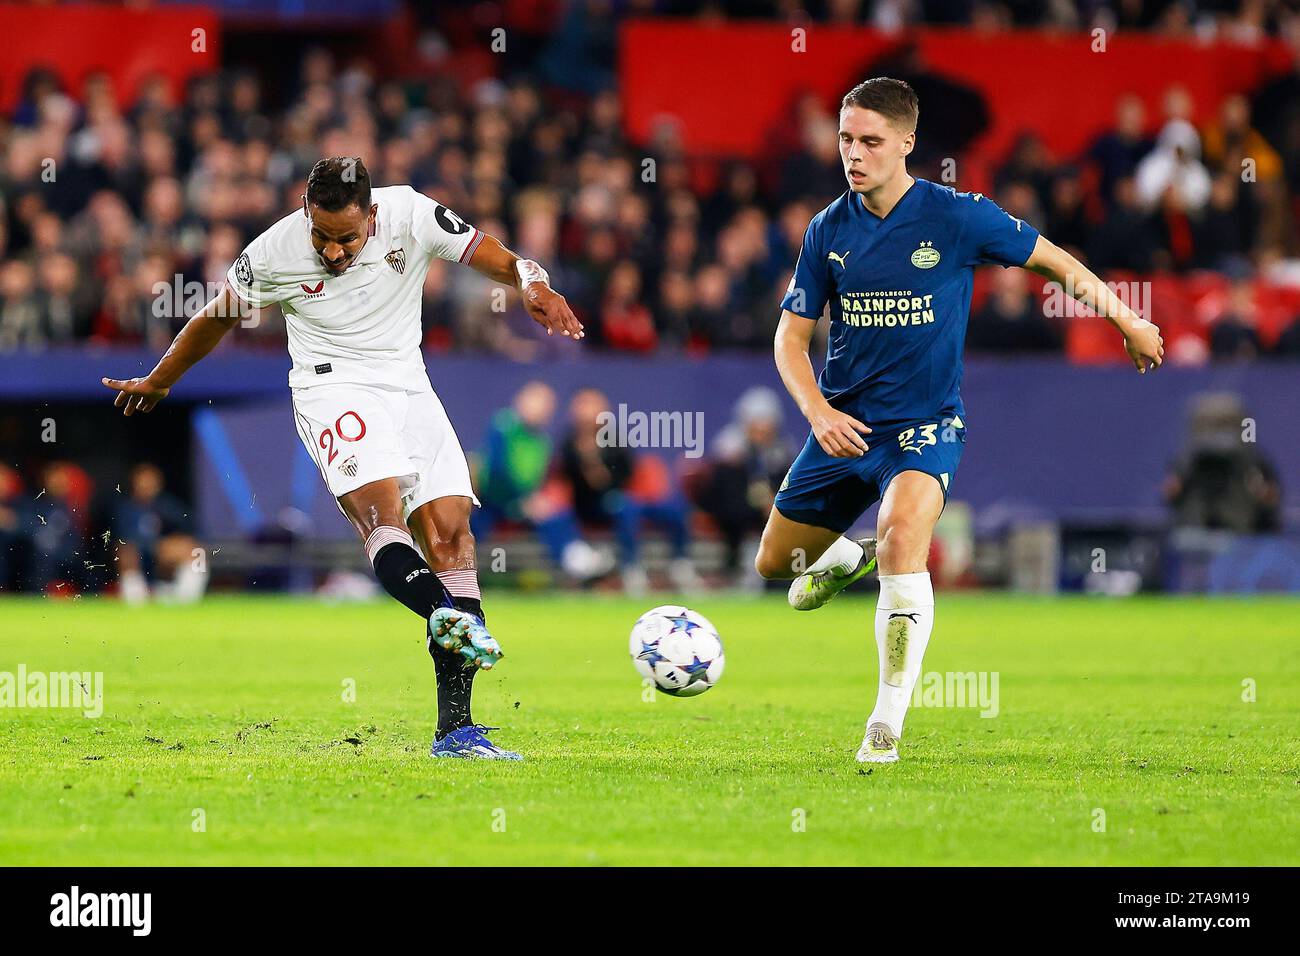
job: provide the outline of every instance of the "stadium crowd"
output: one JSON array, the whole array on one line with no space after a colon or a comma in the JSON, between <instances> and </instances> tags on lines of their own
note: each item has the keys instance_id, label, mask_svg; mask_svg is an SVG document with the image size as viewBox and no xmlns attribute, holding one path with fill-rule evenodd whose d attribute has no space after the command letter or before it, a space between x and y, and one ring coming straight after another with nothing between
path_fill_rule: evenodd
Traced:
<instances>
[{"instance_id":1,"label":"stadium crowd","mask_svg":"<svg viewBox=\"0 0 1300 956\"><path fill-rule=\"evenodd\" d=\"M662 536L668 547L667 576L677 590L696 591L703 583L689 552L691 540L703 533L724 545L717 580L751 589L763 586L752 567L752 551L794 450L782 433L783 405L770 387L752 386L735 403L733 418L710 439L706 454L679 475L659 456L600 440L601 421L612 411L607 395L587 387L572 396L557 430L557 395L538 379L524 385L510 406L497 411L482 439L468 446L480 506L472 515L472 529L483 552L520 532L530 532L542 543L556 573L571 583L587 585L615 578L627 593L644 593L652 583L641 554L647 532ZM100 482L73 460L53 459L31 470L0 463L0 591L34 591L66 597L111 590L129 602L198 600L208 585L207 555L195 534L190 505L167 488L163 470L153 462L137 462L119 486ZM260 543L287 543L298 533L281 514L249 537ZM263 567L246 582L251 588L289 579Z\"/></svg>"},{"instance_id":2,"label":"stadium crowd","mask_svg":"<svg viewBox=\"0 0 1300 956\"><path fill-rule=\"evenodd\" d=\"M1282 0L1072 0L854 0L653 0L641 6L665 14L793 19L802 15L816 22L871 25L887 31L916 23L971 26L986 30L1013 27L1046 27L1075 30L1099 26L1129 30L1146 30L1172 36L1224 37L1245 43L1283 30L1295 12Z\"/></svg>"},{"instance_id":3,"label":"stadium crowd","mask_svg":"<svg viewBox=\"0 0 1300 956\"><path fill-rule=\"evenodd\" d=\"M450 77L383 80L374 65L314 49L304 53L292 89L268 89L265 75L237 68L194 79L178 100L160 78L122 109L108 74L92 75L75 91L44 70L29 74L17 107L0 122L0 352L85 343L140 344L159 352L223 278L245 243L300 202L308 169L322 155L362 155L376 183L410 183L547 267L590 331L586 347L633 353L770 348L777 310L810 217L844 188L835 138L835 105L810 97L799 102L785 135L762 164L727 163L711 186L670 137L643 149L626 141L615 88L610 3L570 2L517 70L465 87ZM1156 276L1205 287L1193 303L1195 334L1172 339L1169 359L1184 363L1300 354L1300 297L1266 290L1300 287L1300 59L1248 98L1226 98L1209 123L1193 124L1188 93L1172 82L1154 116L1136 95L1120 100L1110 128L1076 156L1056 156L1031 132L994 165L991 189L998 202L1110 276ZM723 541L725 571L746 577L745 545L759 527L793 452L781 438L779 402L761 389L743 396L701 468L681 483L662 474L659 459L596 445L589 424L607 399L590 389L572 399L563 441L550 441L556 396L536 381L499 412L474 457L483 509L475 514L475 533L486 543L519 527L535 532L558 567L575 580L596 580L618 569L628 590L642 589L641 536L651 527L667 538L673 582L684 588L695 578L686 545L703 527ZM205 588L185 505L165 492L159 468L141 464L119 488L99 487L74 463L54 460L26 474L0 463L0 588L94 590L115 586L132 601L154 592L186 600ZM629 3L623 12L778 17L894 26L915 22L1079 27L1097 22L1247 43L1265 34L1285 36L1300 55L1300 17L1279 3L1056 2L991 4L949 0L662 2ZM489 284L465 269L437 261L425 281L424 338L430 351L485 351L524 361L564 354L515 306L497 312ZM985 270L967 338L972 351L1053 353L1067 350L1065 322L1045 309L1041 291L1022 270ZM221 347L284 349L283 318L272 308ZM1190 465L1168 493L1189 508L1207 496ZM913 172L941 182L940 153L920 148ZM592 529L608 531L613 549L592 549Z\"/></svg>"},{"instance_id":4,"label":"stadium crowd","mask_svg":"<svg viewBox=\"0 0 1300 956\"><path fill-rule=\"evenodd\" d=\"M642 353L663 350L768 349L781 296L810 217L844 188L834 133L834 105L809 97L798 105L787 147L761 166L729 162L709 190L669 138L653 145L654 176L647 176L644 152L624 140L618 95L611 87L558 94L554 64L577 34L587 57L599 54L603 4L575 3L532 59L539 71L479 82L465 90L449 77L407 83L377 79L374 66L314 49L303 55L296 89L274 91L287 108L271 109L262 76L240 69L194 79L177 102L159 78L127 110L120 109L108 75L92 75L73 99L50 72L33 71L0 139L0 351L87 341L164 347L250 238L300 203L306 171L322 155L362 155L377 183L411 183L547 268L588 326L591 347ZM1104 269L1186 274L1213 269L1228 284L1203 317L1200 346L1174 351L1174 362L1300 353L1300 306L1263 330L1256 328L1257 280L1296 272L1297 219L1293 197L1300 194L1300 66L1248 99L1232 96L1201 129L1189 122L1190 99L1176 84L1163 96L1163 115L1149 116L1136 96L1121 101L1112 128L1078 156L1051 156L1038 136L1026 132L996 170L993 195L1004 207ZM553 347L516 307L497 312L488 286L466 270L441 262L429 272L425 290L425 342L430 350L491 350L521 361L545 357ZM1062 351L1063 323L1047 315L1033 288L1014 270L980 289L969 337L973 350ZM1186 5L902 3L870 6L920 12L932 23L998 9L1019 24L1023 10L1132 13L1158 27ZM1277 28L1279 5L1255 2L1225 9L1203 3L1194 10L1233 25L1257 20ZM687 13L789 14L790 3L631 5ZM282 348L282 319L270 309L256 328L240 330L235 347ZM815 17L865 16L864 4L829 2L807 6ZM937 156L918 151L915 172L942 182ZM1243 183L1241 158L1255 162L1253 180Z\"/></svg>"}]
</instances>

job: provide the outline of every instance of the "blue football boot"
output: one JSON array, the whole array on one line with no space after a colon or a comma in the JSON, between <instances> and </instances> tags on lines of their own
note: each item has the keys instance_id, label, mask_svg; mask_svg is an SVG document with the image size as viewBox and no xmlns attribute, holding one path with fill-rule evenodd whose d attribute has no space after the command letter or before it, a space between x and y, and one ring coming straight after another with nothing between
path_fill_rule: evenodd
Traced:
<instances>
[{"instance_id":1,"label":"blue football boot","mask_svg":"<svg viewBox=\"0 0 1300 956\"><path fill-rule=\"evenodd\" d=\"M500 729L477 724L453 730L440 740L435 740L431 748L431 757L449 757L467 759L480 759L519 761L524 760L521 754L499 748L486 737L485 732Z\"/></svg>"}]
</instances>

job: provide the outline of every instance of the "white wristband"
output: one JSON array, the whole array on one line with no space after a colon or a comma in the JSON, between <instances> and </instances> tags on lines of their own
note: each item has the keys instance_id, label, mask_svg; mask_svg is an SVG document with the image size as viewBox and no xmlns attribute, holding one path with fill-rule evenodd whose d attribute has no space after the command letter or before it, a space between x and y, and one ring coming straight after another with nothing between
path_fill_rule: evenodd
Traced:
<instances>
[{"instance_id":1,"label":"white wristband","mask_svg":"<svg viewBox=\"0 0 1300 956\"><path fill-rule=\"evenodd\" d=\"M546 270L533 260L520 258L516 260L515 265L516 272L519 278L519 287L521 291L534 282L539 282L549 287L549 275Z\"/></svg>"}]
</instances>

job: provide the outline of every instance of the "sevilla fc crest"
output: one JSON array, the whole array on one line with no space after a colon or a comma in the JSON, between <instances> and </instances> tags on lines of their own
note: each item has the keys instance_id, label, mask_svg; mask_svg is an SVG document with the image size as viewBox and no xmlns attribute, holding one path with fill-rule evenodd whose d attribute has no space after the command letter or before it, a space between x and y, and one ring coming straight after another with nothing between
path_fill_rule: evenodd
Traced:
<instances>
[{"instance_id":1,"label":"sevilla fc crest","mask_svg":"<svg viewBox=\"0 0 1300 956\"><path fill-rule=\"evenodd\" d=\"M388 253L385 257L385 261L389 264L392 269L400 275L404 274L406 263L406 259L404 249L398 248Z\"/></svg>"}]
</instances>

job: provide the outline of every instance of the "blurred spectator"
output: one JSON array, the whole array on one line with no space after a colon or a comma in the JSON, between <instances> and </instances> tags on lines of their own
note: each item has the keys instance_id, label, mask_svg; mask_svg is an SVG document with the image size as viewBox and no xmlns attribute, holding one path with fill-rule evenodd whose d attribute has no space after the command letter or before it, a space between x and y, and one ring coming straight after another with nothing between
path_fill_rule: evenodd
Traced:
<instances>
[{"instance_id":1,"label":"blurred spectator","mask_svg":"<svg viewBox=\"0 0 1300 956\"><path fill-rule=\"evenodd\" d=\"M1165 481L1164 496L1173 509L1175 522L1178 526L1228 530L1246 534L1279 530L1281 487L1274 467L1259 451L1255 442L1243 440L1243 422L1247 413L1238 396L1228 393L1199 395L1194 404L1186 450Z\"/></svg>"},{"instance_id":2,"label":"blurred spectator","mask_svg":"<svg viewBox=\"0 0 1300 956\"><path fill-rule=\"evenodd\" d=\"M593 93L613 87L616 45L615 26L612 5L605 0L577 0L564 5L565 12L540 61L546 77L556 85L569 90Z\"/></svg>"},{"instance_id":3,"label":"blurred spectator","mask_svg":"<svg viewBox=\"0 0 1300 956\"><path fill-rule=\"evenodd\" d=\"M609 558L580 539L570 497L556 482L547 482L553 448L548 432L557 403L552 388L538 380L525 384L515 396L513 407L499 410L492 419L479 460L475 482L481 506L471 514L472 531L481 544L487 542L504 520L535 529L557 565L574 580L586 581L606 575L614 566Z\"/></svg>"},{"instance_id":4,"label":"blurred spectator","mask_svg":"<svg viewBox=\"0 0 1300 956\"><path fill-rule=\"evenodd\" d=\"M1242 194L1240 176L1231 172L1223 172L1216 176L1212 185L1209 203L1194 223L1195 264L1203 268L1224 271L1249 271L1249 263L1245 257L1249 249L1251 230L1251 219Z\"/></svg>"},{"instance_id":5,"label":"blurred spectator","mask_svg":"<svg viewBox=\"0 0 1300 956\"><path fill-rule=\"evenodd\" d=\"M1006 211L1017 218L1033 223L1043 223L1045 218L1038 191L1030 181L1013 179L1006 182L1000 190L997 200Z\"/></svg>"},{"instance_id":6,"label":"blurred spectator","mask_svg":"<svg viewBox=\"0 0 1300 956\"><path fill-rule=\"evenodd\" d=\"M1185 120L1173 119L1161 130L1153 150L1138 165L1135 175L1138 202L1145 208L1150 210L1162 205L1181 212L1192 213L1199 211L1208 202L1211 188L1210 175L1200 160L1200 138L1194 126Z\"/></svg>"},{"instance_id":7,"label":"blurred spectator","mask_svg":"<svg viewBox=\"0 0 1300 956\"><path fill-rule=\"evenodd\" d=\"M610 405L605 395L596 389L583 389L574 396L569 406L571 426L559 454L560 471L572 487L574 510L583 525L614 528L619 544L625 591L638 594L647 589L647 575L640 562L640 545L646 523L661 529L669 538L672 557L668 573L678 590L692 590L700 583L687 554L689 542L685 507L671 488L662 461L648 454L638 459L631 451L606 433Z\"/></svg>"},{"instance_id":8,"label":"blurred spectator","mask_svg":"<svg viewBox=\"0 0 1300 956\"><path fill-rule=\"evenodd\" d=\"M165 490L162 470L150 463L140 463L133 468L128 479L128 493L117 502L111 528L120 543L117 551L119 584L124 600L133 605L148 601L152 589L155 594L182 603L190 603L201 599L208 582L207 557L191 533L192 524L183 504Z\"/></svg>"},{"instance_id":9,"label":"blurred spectator","mask_svg":"<svg viewBox=\"0 0 1300 956\"><path fill-rule=\"evenodd\" d=\"M89 309L79 283L78 265L72 257L55 251L43 258L38 267L41 306L45 320L44 335L47 342L54 344L67 344L84 336L89 324Z\"/></svg>"},{"instance_id":10,"label":"blurred spectator","mask_svg":"<svg viewBox=\"0 0 1300 956\"><path fill-rule=\"evenodd\" d=\"M1248 282L1241 281L1235 284L1232 290L1228 310L1215 323L1210 334L1210 351L1215 360L1236 360L1247 361L1257 358L1261 352L1261 343L1256 328L1256 312L1253 300L1253 289Z\"/></svg>"},{"instance_id":11,"label":"blurred spectator","mask_svg":"<svg viewBox=\"0 0 1300 956\"><path fill-rule=\"evenodd\" d=\"M702 344L721 345L727 344L731 329L733 316L737 311L732 302L732 291L726 270L716 264L710 264L701 269L696 276L694 295L696 306L692 324L695 340Z\"/></svg>"},{"instance_id":12,"label":"blurred spectator","mask_svg":"<svg viewBox=\"0 0 1300 956\"><path fill-rule=\"evenodd\" d=\"M717 523L725 544L724 570L741 586L762 583L752 572L752 564L747 555L742 563L741 550L746 536L757 534L764 526L776 493L796 452L780 433L783 417L781 400L771 388L755 386L743 393L736 404L733 420L718 435L713 444L711 461L695 487L694 501Z\"/></svg>"},{"instance_id":13,"label":"blurred spectator","mask_svg":"<svg viewBox=\"0 0 1300 956\"><path fill-rule=\"evenodd\" d=\"M26 533L31 549L31 580L37 586L56 594L72 596L85 581L88 562L85 556L84 519L85 514L79 469L65 462L56 462L44 467L42 474L42 490L33 498Z\"/></svg>"},{"instance_id":14,"label":"blurred spectator","mask_svg":"<svg viewBox=\"0 0 1300 956\"><path fill-rule=\"evenodd\" d=\"M1124 177L1115 184L1115 200L1101 224L1089 236L1086 248L1088 263L1094 270L1125 269L1144 272L1166 264L1168 257L1161 247L1158 235L1149 217L1138 204L1136 187L1133 178Z\"/></svg>"},{"instance_id":15,"label":"blurred spectator","mask_svg":"<svg viewBox=\"0 0 1300 956\"><path fill-rule=\"evenodd\" d=\"M810 111L805 114L799 130L799 148L784 159L780 175L780 190L782 195L790 197L808 197L819 203L818 208L845 190L846 185L838 148L838 118L829 112Z\"/></svg>"},{"instance_id":16,"label":"blurred spectator","mask_svg":"<svg viewBox=\"0 0 1300 956\"><path fill-rule=\"evenodd\" d=\"M1085 209L1083 188L1077 171L1065 167L1054 177L1049 188L1046 215L1047 233L1055 244L1068 250L1076 256L1082 256L1090 229L1090 225Z\"/></svg>"},{"instance_id":17,"label":"blurred spectator","mask_svg":"<svg viewBox=\"0 0 1300 956\"><path fill-rule=\"evenodd\" d=\"M453 340L455 323L455 306L449 292L449 265L441 260L434 260L424 280L421 315L423 343L425 347L439 352L448 350Z\"/></svg>"},{"instance_id":18,"label":"blurred spectator","mask_svg":"<svg viewBox=\"0 0 1300 956\"><path fill-rule=\"evenodd\" d=\"M1045 316L1041 300L1030 292L1025 272L1018 269L994 269L992 292L983 306L971 315L967 335L967 348L977 352L1059 352L1064 344L1059 326Z\"/></svg>"},{"instance_id":19,"label":"blurred spectator","mask_svg":"<svg viewBox=\"0 0 1300 956\"><path fill-rule=\"evenodd\" d=\"M690 342L693 330L693 313L694 299L691 279L686 272L678 270L664 271L660 279L658 299L655 313L656 325L661 331L661 342L663 346L681 348Z\"/></svg>"},{"instance_id":20,"label":"blurred spectator","mask_svg":"<svg viewBox=\"0 0 1300 956\"><path fill-rule=\"evenodd\" d=\"M1212 168L1241 175L1243 171L1242 160L1249 160L1254 181L1272 181L1278 179L1283 171L1281 158L1268 142L1251 124L1250 104L1244 95L1235 95L1227 97L1221 104L1217 121L1208 125L1204 132L1204 151L1206 163Z\"/></svg>"},{"instance_id":21,"label":"blurred spectator","mask_svg":"<svg viewBox=\"0 0 1300 956\"><path fill-rule=\"evenodd\" d=\"M724 181L703 206L705 222L720 223L730 222L739 213L754 206L762 201L757 174L752 166L747 163L734 163L726 166L723 172Z\"/></svg>"},{"instance_id":22,"label":"blurred spectator","mask_svg":"<svg viewBox=\"0 0 1300 956\"><path fill-rule=\"evenodd\" d=\"M22 480L17 471L8 465L0 463L0 592L16 589L15 572L29 524L28 510L22 499Z\"/></svg>"},{"instance_id":23,"label":"blurred spectator","mask_svg":"<svg viewBox=\"0 0 1300 956\"><path fill-rule=\"evenodd\" d=\"M652 354L657 348L658 340L651 311L641 302L641 274L635 263L623 260L611 271L600 313L600 324L604 342L614 349Z\"/></svg>"},{"instance_id":24,"label":"blurred spectator","mask_svg":"<svg viewBox=\"0 0 1300 956\"><path fill-rule=\"evenodd\" d=\"M1286 181L1292 192L1300 190L1300 18L1294 17L1290 20L1290 29L1281 31L1282 36L1289 44L1292 56L1290 68L1263 83L1255 93L1251 103L1254 122L1271 147L1279 152L1283 164Z\"/></svg>"},{"instance_id":25,"label":"blurred spectator","mask_svg":"<svg viewBox=\"0 0 1300 956\"><path fill-rule=\"evenodd\" d=\"M48 339L37 292L34 270L26 261L12 260L0 266L0 350L10 351L19 348L32 348L44 345Z\"/></svg>"},{"instance_id":26,"label":"blurred spectator","mask_svg":"<svg viewBox=\"0 0 1300 956\"><path fill-rule=\"evenodd\" d=\"M1033 207L1044 207L1048 205L1053 169L1051 158L1041 137L1035 132L1023 132L1017 137L1008 160L999 171L995 181L995 188L1003 206L1007 204L1006 193L1013 186L1025 186L1033 191ZM1026 211L1030 201L1026 198L1022 203L1022 211Z\"/></svg>"},{"instance_id":27,"label":"blurred spectator","mask_svg":"<svg viewBox=\"0 0 1300 956\"><path fill-rule=\"evenodd\" d=\"M1108 204L1114 200L1116 186L1121 180L1134 175L1139 163L1153 147L1153 142L1145 134L1145 106L1136 94L1126 94L1117 101L1116 108L1115 127L1097 138L1087 150L1087 158L1097 166L1099 177L1099 189L1102 199Z\"/></svg>"}]
</instances>

